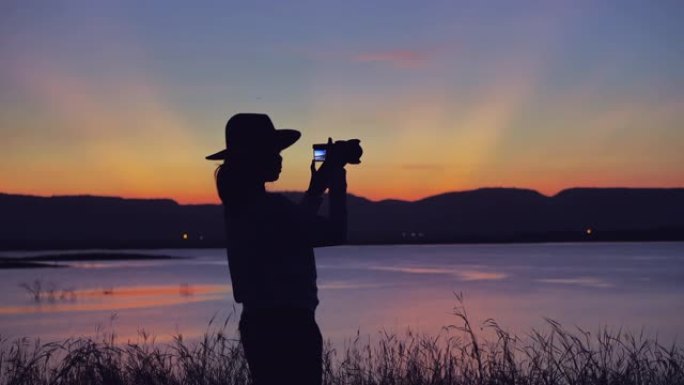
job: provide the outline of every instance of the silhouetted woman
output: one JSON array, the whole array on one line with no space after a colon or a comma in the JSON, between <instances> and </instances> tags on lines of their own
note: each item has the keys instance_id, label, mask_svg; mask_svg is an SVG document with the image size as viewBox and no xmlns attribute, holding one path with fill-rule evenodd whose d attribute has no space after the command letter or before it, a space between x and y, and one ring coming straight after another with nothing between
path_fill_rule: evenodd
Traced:
<instances>
[{"instance_id":1,"label":"silhouetted woman","mask_svg":"<svg viewBox=\"0 0 684 385\"><path fill-rule=\"evenodd\" d=\"M226 124L226 149L206 158L225 161L216 171L217 189L224 207L229 267L235 301L243 305L239 327L241 339L254 385L281 384L321 384L322 338L313 314L318 303L314 247L342 244L346 238L346 180L344 164L330 155L317 171L311 164L311 183L300 204L295 204L282 195L266 192L265 183L277 181L282 165L281 151L299 139L299 131L284 129L276 130L268 116L263 114L236 114ZM329 189L329 217L325 218L317 215L325 189Z\"/></svg>"}]
</instances>

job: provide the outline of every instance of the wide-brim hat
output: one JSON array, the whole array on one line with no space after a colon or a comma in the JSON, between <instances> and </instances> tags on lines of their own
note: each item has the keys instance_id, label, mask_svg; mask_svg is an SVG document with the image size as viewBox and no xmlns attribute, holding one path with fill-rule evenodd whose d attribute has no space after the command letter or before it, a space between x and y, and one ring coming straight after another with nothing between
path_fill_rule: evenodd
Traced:
<instances>
[{"instance_id":1,"label":"wide-brim hat","mask_svg":"<svg viewBox=\"0 0 684 385\"><path fill-rule=\"evenodd\" d=\"M240 153L272 151L280 151L288 147L297 141L301 135L299 131L291 129L276 129L267 114L247 113L238 113L230 118L226 124L225 130L226 144L226 148L205 158L209 160L224 160L230 152Z\"/></svg>"}]
</instances>

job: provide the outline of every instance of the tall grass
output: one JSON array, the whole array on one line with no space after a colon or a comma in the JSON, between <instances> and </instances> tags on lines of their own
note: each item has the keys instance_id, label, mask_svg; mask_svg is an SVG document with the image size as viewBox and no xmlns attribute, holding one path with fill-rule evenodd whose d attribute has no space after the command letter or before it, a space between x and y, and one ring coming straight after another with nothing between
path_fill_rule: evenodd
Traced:
<instances>
[{"instance_id":1,"label":"tall grass","mask_svg":"<svg viewBox=\"0 0 684 385\"><path fill-rule=\"evenodd\" d=\"M493 337L483 338L476 333L463 307L459 305L454 312L457 322L433 336L408 331L401 335L380 331L378 342L362 342L359 333L342 347L334 347L328 342L324 350L324 384L384 385L511 384L664 384L671 385L684 384L684 349L675 345L665 347L657 341L643 336L603 329L594 334L583 330L569 330L552 320L547 320L547 326L542 331L534 330L523 338L510 335L491 319L484 324ZM43 344L26 338L13 341L0 340L0 384L123 384L249 384L247 365L238 340L225 334L228 319L222 326L210 328L198 342L186 342L180 334L171 343L161 344L142 331L137 342L118 343L114 334L97 338L75 338L56 343Z\"/></svg>"}]
</instances>

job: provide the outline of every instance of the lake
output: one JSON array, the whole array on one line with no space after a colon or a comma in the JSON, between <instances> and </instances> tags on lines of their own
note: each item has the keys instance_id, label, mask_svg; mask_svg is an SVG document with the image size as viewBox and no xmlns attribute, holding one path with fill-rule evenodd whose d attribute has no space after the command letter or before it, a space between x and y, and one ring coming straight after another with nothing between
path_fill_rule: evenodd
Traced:
<instances>
[{"instance_id":1,"label":"lake","mask_svg":"<svg viewBox=\"0 0 684 385\"><path fill-rule=\"evenodd\" d=\"M336 345L359 334L372 336L381 330L400 332L410 329L437 335L443 326L458 323L451 310L459 303L454 293L463 293L466 309L472 322L479 325L491 317L503 328L523 336L534 328L544 329L548 317L567 327L595 331L602 327L643 333L668 343L684 336L684 242L664 243L580 243L558 244L443 245L346 246L316 249L320 303L316 316L324 335ZM115 332L119 341L135 340L142 329L155 336L158 342L168 341L178 334L192 340L206 331L213 317L212 327L227 320L227 333L234 333L240 308L232 300L225 251L221 249L187 249L183 250L126 250L131 252L191 257L187 259L72 263L73 268L0 270L0 334L1 338L34 337L44 342L82 335L92 336ZM44 291L52 289L53 295L36 302L21 284L34 285L37 280ZM34 255L42 253L4 252L3 256Z\"/></svg>"}]
</instances>

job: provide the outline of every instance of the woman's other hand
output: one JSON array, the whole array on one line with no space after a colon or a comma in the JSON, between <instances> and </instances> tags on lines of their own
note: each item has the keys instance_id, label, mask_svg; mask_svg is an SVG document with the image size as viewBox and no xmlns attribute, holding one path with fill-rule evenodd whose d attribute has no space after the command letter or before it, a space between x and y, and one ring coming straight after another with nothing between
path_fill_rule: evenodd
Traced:
<instances>
[{"instance_id":1,"label":"woman's other hand","mask_svg":"<svg viewBox=\"0 0 684 385\"><path fill-rule=\"evenodd\" d=\"M334 146L332 138L328 138L326 153L326 158L320 168L316 169L314 160L313 159L310 166L311 176L308 192L312 194L322 195L325 191L327 189L332 186L340 187L344 184L346 188L345 172L342 160L338 151L334 151Z\"/></svg>"}]
</instances>

